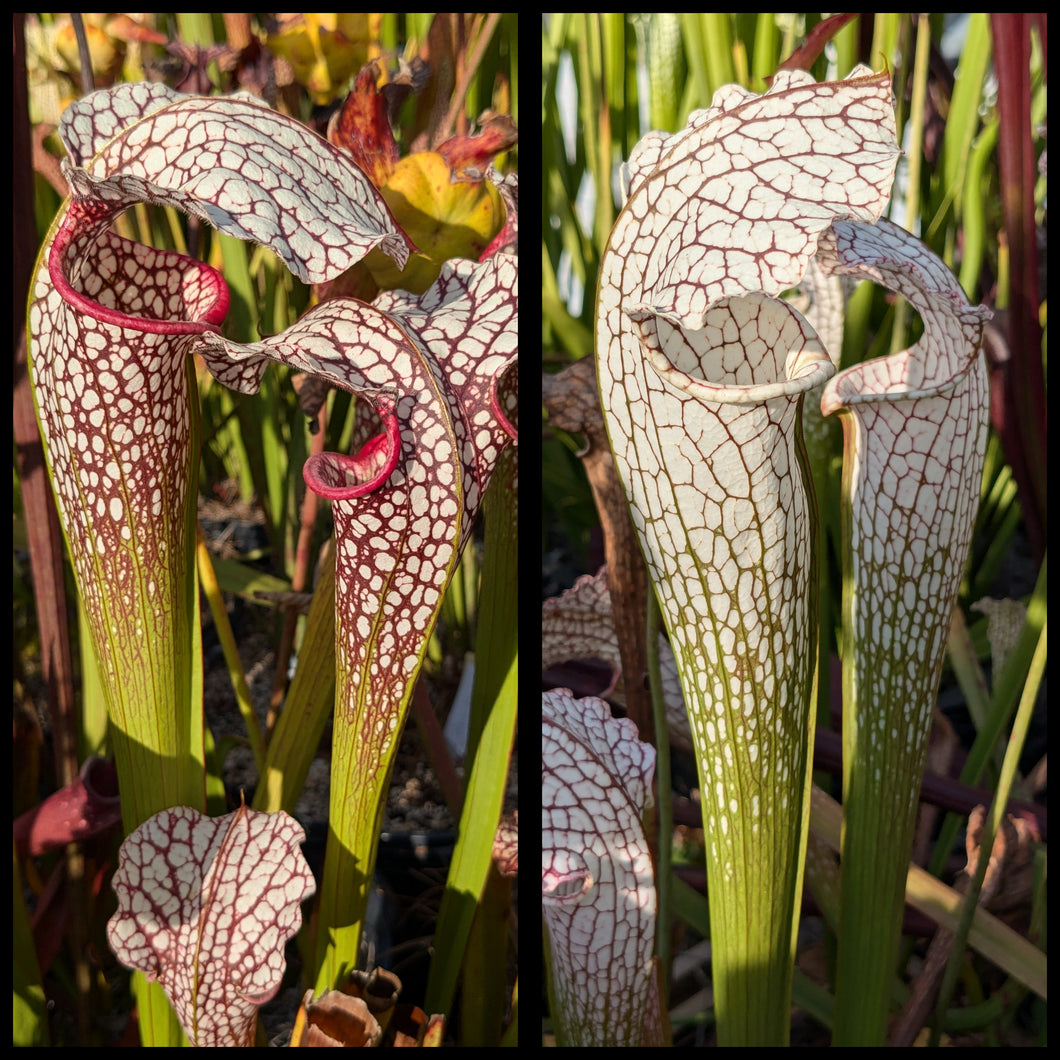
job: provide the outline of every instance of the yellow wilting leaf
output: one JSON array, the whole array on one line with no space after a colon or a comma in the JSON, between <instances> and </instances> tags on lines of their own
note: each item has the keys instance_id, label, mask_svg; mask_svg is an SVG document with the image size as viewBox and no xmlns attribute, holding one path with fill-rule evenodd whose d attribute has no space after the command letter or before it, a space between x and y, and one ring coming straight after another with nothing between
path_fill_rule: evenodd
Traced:
<instances>
[{"instance_id":1,"label":"yellow wilting leaf","mask_svg":"<svg viewBox=\"0 0 1060 1060\"><path fill-rule=\"evenodd\" d=\"M421 294L437 279L442 262L455 258L478 259L505 220L504 206L496 186L489 180L452 179L452 171L443 157L436 152L419 152L400 160L380 190L397 221L419 250L401 270L384 254L368 256L365 263L374 280L383 290L404 289Z\"/></svg>"}]
</instances>

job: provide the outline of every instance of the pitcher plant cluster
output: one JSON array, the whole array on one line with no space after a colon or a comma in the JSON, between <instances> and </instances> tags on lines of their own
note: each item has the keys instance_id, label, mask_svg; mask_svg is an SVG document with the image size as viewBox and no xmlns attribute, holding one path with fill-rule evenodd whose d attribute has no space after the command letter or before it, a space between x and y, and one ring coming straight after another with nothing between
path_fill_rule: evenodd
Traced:
<instances>
[{"instance_id":1,"label":"pitcher plant cluster","mask_svg":"<svg viewBox=\"0 0 1060 1060\"><path fill-rule=\"evenodd\" d=\"M204 97L145 82L117 84L79 98L64 111L59 128L69 192L44 241L29 294L29 370L46 458L107 714L107 742L116 766L124 841L113 883L119 902L106 936L119 961L136 970L139 1019L144 1044L252 1045L258 1008L280 989L286 942L302 928L302 904L318 891L303 952L311 989L301 1018L354 976L391 770L420 670L450 582L486 500L488 533L507 541L514 532L517 320L517 179L488 164L501 146L453 140L448 158L480 204L491 228L472 259L414 241L360 161L374 157L382 185L405 163L385 136L377 152L352 150L353 121L328 140L249 93ZM196 507L200 436L196 361L233 392L255 393L274 362L353 395L357 406L350 453L318 451L304 465L306 487L333 505L334 541L314 598L309 629L335 631L313 664L334 677L329 833L322 879L315 881L301 852L302 828L290 815L326 719L317 697L294 698L267 746L258 743L259 784L253 803L223 817L207 817L212 747L203 720ZM192 257L131 241L112 230L116 217L141 203L178 209L230 237L271 250L298 279L327 295L288 328L258 341L233 341L225 331L231 296L222 272ZM514 640L478 668L493 684L471 732L492 761L468 759L464 806L461 836L481 849L467 854L459 887L478 899L492 870L511 880L514 822L499 823L514 728ZM441 948L428 998L447 1012L472 924L465 902ZM367 67L357 100L377 117L385 113ZM408 1044L438 1043L444 1023L413 1027ZM445 193L453 176L443 154L425 160ZM491 870L495 833L501 860Z\"/></svg>"},{"instance_id":2,"label":"pitcher plant cluster","mask_svg":"<svg viewBox=\"0 0 1060 1060\"><path fill-rule=\"evenodd\" d=\"M617 721L601 699L576 700L565 688L544 692L542 893L552 1026L558 1045L667 1044L666 968L658 959L670 927L656 917L653 769L657 745L691 746L697 763L705 850L714 1017L719 1045L785 1045L789 1041L793 969L804 884L831 896L838 943L833 1042L882 1045L899 943L920 781L953 616L975 526L989 422L989 388L981 338L990 310L969 304L955 277L924 243L885 217L899 158L891 77L859 65L843 80L820 83L802 70L780 70L762 95L728 84L676 134L649 133L637 143L623 169L623 203L601 256L595 303L595 376L599 406L583 399L591 380L580 362L546 380L546 408L555 424L581 435L618 480L666 633L647 627L661 728L633 712ZM810 837L814 729L817 721L821 555L818 496L827 486L826 419L842 422L842 826L839 863ZM618 676L626 659L615 623L607 567L544 605L544 667L580 657L604 659ZM845 296L863 279L897 293L918 312L924 332L909 348L839 370ZM606 537L622 519L601 511ZM607 492L588 469L598 506Z\"/></svg>"}]
</instances>

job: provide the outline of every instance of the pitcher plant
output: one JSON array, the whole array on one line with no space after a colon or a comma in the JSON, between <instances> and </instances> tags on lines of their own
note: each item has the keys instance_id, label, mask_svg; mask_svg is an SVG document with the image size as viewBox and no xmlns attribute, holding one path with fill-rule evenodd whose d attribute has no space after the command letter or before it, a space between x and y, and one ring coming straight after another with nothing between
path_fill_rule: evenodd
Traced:
<instances>
[{"instance_id":1,"label":"pitcher plant","mask_svg":"<svg viewBox=\"0 0 1060 1060\"><path fill-rule=\"evenodd\" d=\"M842 415L845 438L842 494L843 570L843 808L842 885L835 1043L876 1044L884 1040L887 1027L889 983L897 958L907 868L901 855L910 849L928 740L952 616L968 556L980 492L989 420L987 372L981 346L983 325L993 315L984 306L969 307L954 276L912 236L884 219L875 226L836 223L821 247L821 257L835 269L870 279L907 297L924 321L924 337L909 350L849 368L829 381L821 401L822 411Z\"/></svg>"},{"instance_id":2,"label":"pitcher plant","mask_svg":"<svg viewBox=\"0 0 1060 1060\"><path fill-rule=\"evenodd\" d=\"M260 798L222 821L205 817L210 766L204 736L195 537L199 430L194 357L234 392L255 393L271 361L297 369L357 397L353 454L319 452L305 464L305 485L334 504L334 576L321 579L321 598L333 584L335 693L329 838L310 948L311 983L319 996L343 985L356 967L387 786L411 699L449 582L472 533L498 457L515 440L517 322L516 179L491 169L468 179L489 189L497 208L479 260L419 261L415 294L401 288L401 271L417 250L377 186L345 151L246 92L219 98L185 95L160 84L130 83L91 93L67 107L60 124L69 194L44 241L31 289L28 316L30 374L47 461L106 703L126 840L115 885L122 902L109 933L119 959L149 973L137 990L145 1044L179 1044L173 1009L192 1044L251 1044L255 1009L278 990L284 942L302 924L299 903L316 889L298 847L303 831L287 816L308 765L306 740L259 742ZM231 298L222 273L201 261L125 239L110 229L115 217L140 202L176 208L237 239L270 249L303 283L323 285L346 275L375 250L393 263L396 290L361 285L372 303L335 292L288 328L259 342L233 341L222 331ZM494 817L483 847L488 853L499 823L507 756L494 742L488 780L479 768L478 791ZM504 718L497 740L514 734L514 687L505 687L477 720L476 740L494 707ZM490 866L488 858L455 885L479 894ZM233 921L223 946L206 945L221 908ZM152 857L179 877L186 910L165 895L169 882ZM315 707L312 717L293 709L294 723L320 735L325 719ZM137 915L156 908L169 929L157 938ZM487 155L464 137L462 166ZM512 510L512 477L507 474L499 511ZM462 953L470 923L447 940ZM491 668L514 669L513 646ZM253 1003L226 1010L229 991Z\"/></svg>"},{"instance_id":3,"label":"pitcher plant","mask_svg":"<svg viewBox=\"0 0 1060 1060\"><path fill-rule=\"evenodd\" d=\"M708 848L707 864L720 1044L785 1042L808 819L810 722L816 697L817 628L816 509L799 415L804 394L821 385L836 369L813 329L779 295L801 282L821 235L836 218L875 222L883 211L897 158L889 80L861 67L843 82L818 87L807 74L782 72L760 98L733 86L717 93L710 110L694 113L684 133L643 139L630 158L627 199L602 260L597 303L597 364L605 422L679 668L697 751Z\"/></svg>"},{"instance_id":4,"label":"pitcher plant","mask_svg":"<svg viewBox=\"0 0 1060 1060\"><path fill-rule=\"evenodd\" d=\"M982 336L989 309L971 306L951 272L921 241L884 218L899 155L890 77L859 65L844 80L819 83L802 70L780 70L762 95L728 84L676 134L648 133L633 149L623 173L624 201L599 262L595 341L600 402L614 458L668 636L660 652L675 659L698 769L705 844L715 1018L720 1045L785 1045L789 1042L793 971L810 817L812 734L817 720L821 543L815 480L823 481L820 416L840 412L844 428L842 499L843 820L835 1043L883 1044L920 780L952 615L969 553L983 473L989 412ZM923 321L923 337L903 351L841 370L842 300L838 276L871 281L908 299ZM593 655L620 666L604 571L545 606L546 647L552 660ZM676 746L683 736L672 693L666 697ZM557 638L576 638L565 657ZM545 812L568 805L561 793ZM633 918L617 934L635 935ZM557 766L546 750L545 776Z\"/></svg>"}]
</instances>

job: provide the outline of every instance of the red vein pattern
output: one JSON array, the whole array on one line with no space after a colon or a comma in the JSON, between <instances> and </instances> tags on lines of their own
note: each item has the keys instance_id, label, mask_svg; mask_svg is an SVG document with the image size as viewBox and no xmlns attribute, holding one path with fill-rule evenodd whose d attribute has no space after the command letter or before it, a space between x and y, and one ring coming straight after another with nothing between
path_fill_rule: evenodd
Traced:
<instances>
[{"instance_id":1,"label":"red vein pattern","mask_svg":"<svg viewBox=\"0 0 1060 1060\"><path fill-rule=\"evenodd\" d=\"M638 740L636 726L627 719L613 719L606 703L594 698L575 700L566 688L543 693L542 889L544 914L548 927L556 1002L561 1013L553 1013L554 1022L562 1019L573 1045L640 1045L651 991L656 905L651 855L643 832L642 813L652 804L651 785L655 759L654 748Z\"/></svg>"},{"instance_id":2,"label":"red vein pattern","mask_svg":"<svg viewBox=\"0 0 1060 1060\"><path fill-rule=\"evenodd\" d=\"M628 197L601 261L596 336L598 375L608 433L682 676L698 758L707 834L709 880L721 1041L728 1045L728 1012L756 1010L741 995L749 981L736 967L730 980L723 974L726 953L773 971L758 980L777 1025L750 1027L748 1017L736 1016L755 1039L786 1034L792 926L794 890L800 876L808 773L808 722L817 660L815 514L800 416L801 400L836 371L823 344L808 322L778 297L805 276L822 234L837 218L875 222L886 204L898 154L889 78L859 67L845 81L819 85L806 73L781 71L763 96L728 85L674 137L650 134L634 149L627 172ZM755 888L755 878L772 879L775 888Z\"/></svg>"},{"instance_id":3,"label":"red vein pattern","mask_svg":"<svg viewBox=\"0 0 1060 1060\"><path fill-rule=\"evenodd\" d=\"M907 351L854 365L828 382L822 400L822 412L841 414L844 431L844 627L849 631L844 651L844 793L843 888L839 983L849 962L862 963L867 953L884 973L894 966L900 932L907 854L915 825L919 789L952 615L970 549L981 485L989 420L989 385L981 341L989 309L969 306L958 283L943 263L916 238L882 219L875 226L838 222L822 242L820 258L825 269L872 280L903 295L918 311L925 327L922 339ZM846 1041L873 1041L884 1029L851 1019L836 1030ZM865 918L866 880L880 904L876 917ZM840 986L839 1004L848 996L849 984Z\"/></svg>"},{"instance_id":4,"label":"red vein pattern","mask_svg":"<svg viewBox=\"0 0 1060 1060\"><path fill-rule=\"evenodd\" d=\"M825 388L821 409L827 414L841 412L847 437L845 460L849 465L844 501L851 507L850 544L855 599L852 630L859 657L856 685L867 689L862 720L873 746L890 748L888 759L897 773L920 772L954 604L971 541L983 467L988 419L988 384L980 343L989 309L969 306L953 274L917 238L883 219L877 225L837 224L822 245L822 259L837 271L872 280L905 296L917 310L925 324L924 336L911 350L856 365L833 378ZM877 778L883 790L892 790L899 779L894 775Z\"/></svg>"},{"instance_id":5,"label":"red vein pattern","mask_svg":"<svg viewBox=\"0 0 1060 1060\"><path fill-rule=\"evenodd\" d=\"M73 196L60 210L41 254L31 292L28 316L31 379L60 514L99 658L113 720L135 747L153 748L180 763L187 759L191 622L189 505L198 461L192 449L186 360L203 335L216 333L228 307L228 292L219 274L199 262L128 242L106 230L116 215L136 201L178 205L231 234L264 241L301 275L318 280L340 271L377 244L404 261L410 248L374 188L359 170L302 125L247 100L187 98L158 85L124 85L92 94L68 107L59 130L70 157L63 162ZM224 380L247 390L258 384L265 362L259 359L228 370ZM140 821L126 775L124 807L128 829ZM195 802L195 794L177 789L162 795L170 803Z\"/></svg>"},{"instance_id":6,"label":"red vein pattern","mask_svg":"<svg viewBox=\"0 0 1060 1060\"><path fill-rule=\"evenodd\" d=\"M242 93L224 97L189 97L157 85L122 85L88 95L70 106L63 116L60 132L70 157L65 169L74 197L109 201L123 207L135 202L154 202L174 206L206 222L225 234L269 246L303 282L322 282L336 277L378 245L402 267L412 247L371 182L343 153L293 119L273 111L253 97Z\"/></svg>"},{"instance_id":7,"label":"red vein pattern","mask_svg":"<svg viewBox=\"0 0 1060 1060\"><path fill-rule=\"evenodd\" d=\"M596 575L585 575L578 578L572 587L558 596L542 601L542 668L546 669L554 665L574 659L589 658L598 659L609 663L616 678L621 668L621 658L612 623L611 599L608 587L606 567L601 567Z\"/></svg>"},{"instance_id":8,"label":"red vein pattern","mask_svg":"<svg viewBox=\"0 0 1060 1060\"><path fill-rule=\"evenodd\" d=\"M299 848L305 837L302 827L285 812L268 814L242 808L221 818L209 818L186 806L157 813L124 840L112 882L120 905L108 923L107 938L120 961L162 984L192 1045L200 1047L247 1046L253 1044L255 1013L278 992L286 966L284 946L302 925L301 903L315 892L315 880Z\"/></svg>"},{"instance_id":9,"label":"red vein pattern","mask_svg":"<svg viewBox=\"0 0 1060 1060\"><path fill-rule=\"evenodd\" d=\"M179 686L172 711L159 690L191 656L188 586L190 484L194 479L185 358L198 350L221 383L244 392L256 390L269 359L282 360L365 396L385 430L351 457L328 453L306 464L307 485L335 501L339 699L335 754L364 764L352 787L333 786L333 826L348 844L346 820L374 822L413 681L459 551L468 540L496 459L513 438L517 394L517 258L501 251L515 245L516 178L504 178L501 195L513 210L496 253L479 262L446 262L435 285L417 299L400 291L382 295L374 306L342 298L318 306L285 332L261 343L235 344L219 334L228 294L219 275L196 262L138 247L105 231L114 216L134 201L175 205L231 235L265 244L306 282L327 282L378 246L403 267L412 248L368 178L339 152L301 125L244 96L211 99L181 96L159 86L123 85L72 104L60 128L71 158L64 164L74 197L60 212L40 259L30 305L31 372L60 507L110 689L110 708L133 743L187 759L187 728L176 710L190 698ZM175 615L181 637L155 635ZM144 642L165 659L141 659ZM358 899L346 891L345 924ZM168 745L152 727L175 729ZM140 673L153 687L135 688ZM168 804L188 800L168 791Z\"/></svg>"},{"instance_id":10,"label":"red vein pattern","mask_svg":"<svg viewBox=\"0 0 1060 1060\"><path fill-rule=\"evenodd\" d=\"M393 371L395 359L407 356L415 369L407 377L378 379L395 394L403 455L384 487L355 501L342 497L343 465L327 455L305 468L309 487L326 480L333 488L336 533L337 717L333 758L332 814L335 842L351 853L334 879L326 878L322 887L320 929L338 925L321 974L334 985L341 962L356 950L360 919L350 911L365 908L375 846L373 829L407 711L413 685L460 551L470 539L479 507L500 453L511 441L509 420L496 415L498 378L506 404L514 395L517 336L517 263L510 255L499 254L483 262L444 263L438 281L417 300L401 292L381 295L370 309L403 336L404 345L367 326L360 334L359 356L383 374Z\"/></svg>"},{"instance_id":11,"label":"red vein pattern","mask_svg":"<svg viewBox=\"0 0 1060 1060\"><path fill-rule=\"evenodd\" d=\"M245 360L275 359L372 398L377 410L381 399L394 408L400 452L384 485L364 494L365 460L333 454L311 458L304 472L309 487L335 500L338 672L349 677L348 695L340 698L359 741L365 773L348 799L368 804L385 776L393 744L401 730L410 681L418 667L456 559L469 538L496 460L511 438L491 399L498 377L513 368L517 349L517 265L511 255L499 254L483 262L445 262L437 282L420 297L403 292L385 292L371 306L345 297L324 302L280 335L243 346L213 334L201 338L204 357L218 376Z\"/></svg>"}]
</instances>

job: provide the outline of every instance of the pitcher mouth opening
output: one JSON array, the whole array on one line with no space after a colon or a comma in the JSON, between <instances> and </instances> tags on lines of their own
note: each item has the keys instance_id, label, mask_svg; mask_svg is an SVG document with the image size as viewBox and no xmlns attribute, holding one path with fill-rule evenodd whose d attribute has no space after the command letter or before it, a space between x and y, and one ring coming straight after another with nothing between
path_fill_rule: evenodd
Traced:
<instances>
[{"instance_id":1,"label":"pitcher mouth opening","mask_svg":"<svg viewBox=\"0 0 1060 1060\"><path fill-rule=\"evenodd\" d=\"M180 309L190 310L194 308L190 300L181 300L176 313L172 313L172 292L161 293L172 315L162 316L146 316L124 312L120 308L104 305L71 283L66 271L67 261L78 224L91 220L97 223L106 219L85 205L74 202L52 244L48 258L48 272L55 289L66 303L81 313L102 323L147 334L180 335L184 334L221 333L220 326L228 311L230 296L227 285L219 272L207 264L172 251L158 250L146 246L142 249L158 257L157 269L182 267L189 277L193 274L200 289L198 301L207 307L202 319L181 318ZM111 232L103 232L100 237L120 259L133 260L133 248L141 246ZM130 253L124 256L119 252L124 248L130 248ZM150 272L148 265L140 265L144 272Z\"/></svg>"},{"instance_id":2,"label":"pitcher mouth opening","mask_svg":"<svg viewBox=\"0 0 1060 1060\"><path fill-rule=\"evenodd\" d=\"M303 477L308 487L319 496L334 500L353 499L373 492L382 486L394 471L400 456L400 430L396 410L396 401L388 397L378 401L375 405L376 411L383 421L384 433L374 436L354 455L331 453L318 454L309 458L303 468ZM335 480L343 476L347 481L341 484Z\"/></svg>"},{"instance_id":3,"label":"pitcher mouth opening","mask_svg":"<svg viewBox=\"0 0 1060 1060\"><path fill-rule=\"evenodd\" d=\"M779 398L793 399L830 379L836 370L820 340L806 323L788 304L756 294L719 300L699 327L689 327L684 320L649 306L634 306L627 314L648 366L663 382L681 394L707 402L740 405L759 404ZM774 323L776 334L771 344L763 341L745 347L739 333L731 338L710 318L727 314L734 303L749 307L751 316L767 312L781 315ZM738 354L736 371L730 365L733 350ZM756 357L750 359L749 352L757 347Z\"/></svg>"}]
</instances>

